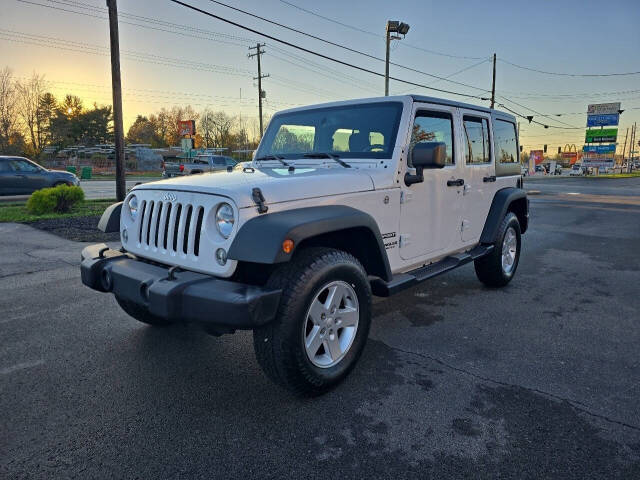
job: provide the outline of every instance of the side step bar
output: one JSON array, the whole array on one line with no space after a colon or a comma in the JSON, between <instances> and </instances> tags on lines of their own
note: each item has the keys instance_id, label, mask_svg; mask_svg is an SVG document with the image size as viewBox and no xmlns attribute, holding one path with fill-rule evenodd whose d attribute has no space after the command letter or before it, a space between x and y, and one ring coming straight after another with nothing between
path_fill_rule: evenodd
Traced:
<instances>
[{"instance_id":1,"label":"side step bar","mask_svg":"<svg viewBox=\"0 0 640 480\"><path fill-rule=\"evenodd\" d=\"M408 272L395 275L390 282L386 282L380 278L376 278L371 281L372 293L377 296L383 297L387 297L418 284L426 280L466 264L476 259L484 256L490 253L494 247L493 245L478 245L470 251L446 257L439 261Z\"/></svg>"}]
</instances>

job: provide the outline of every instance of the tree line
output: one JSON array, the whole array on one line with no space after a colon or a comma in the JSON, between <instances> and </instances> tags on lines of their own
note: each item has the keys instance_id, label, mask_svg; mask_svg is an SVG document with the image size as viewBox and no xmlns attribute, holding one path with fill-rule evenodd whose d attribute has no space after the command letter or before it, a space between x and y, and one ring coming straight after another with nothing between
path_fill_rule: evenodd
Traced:
<instances>
[{"instance_id":1,"label":"tree line","mask_svg":"<svg viewBox=\"0 0 640 480\"><path fill-rule=\"evenodd\" d=\"M40 158L47 147L90 146L114 142L112 106L100 106L95 103L88 107L84 105L82 99L70 93L59 99L48 90L44 76L36 73L24 81L15 78L11 70L7 66L0 71L0 155L24 155L34 158ZM242 121L239 116L234 116L222 111L207 109L197 112L190 106L174 106L170 108L162 108L149 116L138 115L127 131L126 140L127 144L147 144L154 148L178 146L181 139L178 127L178 120L196 120L195 147L226 148L230 150L255 149L260 137L257 119L253 118Z\"/></svg>"}]
</instances>

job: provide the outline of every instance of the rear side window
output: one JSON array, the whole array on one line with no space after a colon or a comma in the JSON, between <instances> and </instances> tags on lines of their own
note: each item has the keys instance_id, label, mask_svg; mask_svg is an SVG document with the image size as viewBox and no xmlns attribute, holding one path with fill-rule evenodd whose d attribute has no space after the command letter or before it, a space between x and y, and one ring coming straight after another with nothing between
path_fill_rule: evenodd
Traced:
<instances>
[{"instance_id":1,"label":"rear side window","mask_svg":"<svg viewBox=\"0 0 640 480\"><path fill-rule=\"evenodd\" d=\"M467 164L483 164L491 162L491 154L489 138L489 127L487 118L464 116L463 121L465 135L466 147L465 151Z\"/></svg>"},{"instance_id":2,"label":"rear side window","mask_svg":"<svg viewBox=\"0 0 640 480\"><path fill-rule=\"evenodd\" d=\"M453 134L453 119L451 114L447 112L429 111L418 111L413 125L410 146L410 151L417 143L428 142L443 142L446 146L446 165L454 165ZM408 166L412 166L410 158Z\"/></svg>"},{"instance_id":3,"label":"rear side window","mask_svg":"<svg viewBox=\"0 0 640 480\"><path fill-rule=\"evenodd\" d=\"M213 157L213 165L218 166L226 166L225 158L223 157Z\"/></svg>"},{"instance_id":4,"label":"rear side window","mask_svg":"<svg viewBox=\"0 0 640 480\"><path fill-rule=\"evenodd\" d=\"M496 120L494 123L494 138L496 157L497 162L502 163L518 163L518 154L517 143L516 126L511 122L500 120Z\"/></svg>"}]
</instances>

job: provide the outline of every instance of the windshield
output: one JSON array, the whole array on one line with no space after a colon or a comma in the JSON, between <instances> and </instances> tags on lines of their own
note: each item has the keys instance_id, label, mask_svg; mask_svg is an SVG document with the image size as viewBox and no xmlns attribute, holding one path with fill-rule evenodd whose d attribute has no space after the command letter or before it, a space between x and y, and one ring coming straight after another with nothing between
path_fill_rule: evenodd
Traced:
<instances>
[{"instance_id":1,"label":"windshield","mask_svg":"<svg viewBox=\"0 0 640 480\"><path fill-rule=\"evenodd\" d=\"M286 159L298 158L310 153L322 153L347 158L390 158L396 139L398 127L402 111L402 102L381 102L374 103L347 105L336 107L322 108L279 114L273 117L256 154L256 159L263 157L276 156Z\"/></svg>"}]
</instances>

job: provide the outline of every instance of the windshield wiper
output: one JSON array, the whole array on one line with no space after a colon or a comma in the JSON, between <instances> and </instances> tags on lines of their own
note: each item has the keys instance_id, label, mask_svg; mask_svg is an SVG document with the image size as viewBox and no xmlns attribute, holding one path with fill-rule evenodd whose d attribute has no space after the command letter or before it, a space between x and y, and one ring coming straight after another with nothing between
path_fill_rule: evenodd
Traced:
<instances>
[{"instance_id":1,"label":"windshield wiper","mask_svg":"<svg viewBox=\"0 0 640 480\"><path fill-rule=\"evenodd\" d=\"M333 160L345 168L351 168L351 165L350 165L339 158L339 156L335 154L331 154L324 152L311 152L303 155L306 158L328 158Z\"/></svg>"},{"instance_id":2,"label":"windshield wiper","mask_svg":"<svg viewBox=\"0 0 640 480\"><path fill-rule=\"evenodd\" d=\"M255 160L259 161L268 160L278 160L283 166L290 167L288 163L284 161L282 156L274 155L268 154L270 155L266 155L256 158Z\"/></svg>"}]
</instances>

